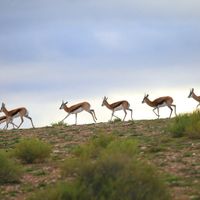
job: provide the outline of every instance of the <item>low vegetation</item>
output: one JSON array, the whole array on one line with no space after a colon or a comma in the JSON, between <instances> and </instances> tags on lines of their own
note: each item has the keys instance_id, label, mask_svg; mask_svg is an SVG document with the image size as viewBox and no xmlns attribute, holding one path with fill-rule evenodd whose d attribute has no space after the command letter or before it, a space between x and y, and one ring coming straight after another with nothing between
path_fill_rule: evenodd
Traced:
<instances>
[{"instance_id":1,"label":"low vegetation","mask_svg":"<svg viewBox=\"0 0 200 200\"><path fill-rule=\"evenodd\" d=\"M176 137L186 136L190 138L200 138L200 112L199 110L192 113L180 114L182 115L177 116L174 120L170 125L169 128L170 132L172 132L173 136Z\"/></svg>"},{"instance_id":2,"label":"low vegetation","mask_svg":"<svg viewBox=\"0 0 200 200\"><path fill-rule=\"evenodd\" d=\"M5 178L0 184L0 199L7 200L48 200L66 200L70 199L74 200L96 198L103 200L115 199L119 200L134 199L155 199L159 196L164 199L183 200L196 200L200 199L200 141L199 137L190 137L186 131L183 135L184 128L176 132L181 136L175 136L170 129L175 123L177 118L167 119L145 120L110 123L102 123L72 126L64 126L61 124L56 124L55 126L23 130L23 129L4 131L0 131L0 149L4 156L0 163L0 169L2 168L5 158L10 161L12 167L18 166L19 170L23 168L23 174L19 173L18 178L13 179ZM32 140L34 137L38 141L50 145L50 152L41 158L37 156L28 165L26 159L18 157L15 153L17 148L23 141ZM24 156L28 152L29 158L33 153L28 150L31 143L24 148ZM35 145L33 152L37 151L39 145ZM5 177L11 173L5 172L1 177ZM9 169L9 167L4 167L4 169Z\"/></svg>"},{"instance_id":3,"label":"low vegetation","mask_svg":"<svg viewBox=\"0 0 200 200\"><path fill-rule=\"evenodd\" d=\"M52 128L53 127L57 127L62 126L67 127L68 126L67 123L66 123L62 121L58 121L60 122L55 122L51 123Z\"/></svg>"},{"instance_id":4,"label":"low vegetation","mask_svg":"<svg viewBox=\"0 0 200 200\"><path fill-rule=\"evenodd\" d=\"M92 139L89 144L83 145L77 148L72 156L65 161L62 170L62 174L67 178L73 179L74 180L67 183L59 184L55 187L42 192L40 192L30 199L33 200L42 200L45 195L47 200L65 200L69 199L80 200L120 200L124 199L129 200L135 199L136 200L166 200L170 199L167 189L162 180L159 176L155 168L144 162L137 160L137 145L133 139L117 139L115 137L102 135L98 138Z\"/></svg>"},{"instance_id":5,"label":"low vegetation","mask_svg":"<svg viewBox=\"0 0 200 200\"><path fill-rule=\"evenodd\" d=\"M23 163L32 163L43 162L49 157L51 152L51 148L50 145L38 139L34 138L30 138L28 139L24 139L19 142L14 149L13 154L16 158L20 159Z\"/></svg>"},{"instance_id":6,"label":"low vegetation","mask_svg":"<svg viewBox=\"0 0 200 200\"><path fill-rule=\"evenodd\" d=\"M14 183L19 182L20 179L22 174L22 169L19 164L18 164L7 155L9 153L3 152L5 151L0 151L0 185L3 184L10 183Z\"/></svg>"}]
</instances>

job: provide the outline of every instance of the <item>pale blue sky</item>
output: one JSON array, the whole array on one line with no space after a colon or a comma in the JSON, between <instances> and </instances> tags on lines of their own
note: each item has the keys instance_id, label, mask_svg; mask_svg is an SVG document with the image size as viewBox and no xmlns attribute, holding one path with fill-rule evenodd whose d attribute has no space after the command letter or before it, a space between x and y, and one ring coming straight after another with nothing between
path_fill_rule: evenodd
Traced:
<instances>
[{"instance_id":1,"label":"pale blue sky","mask_svg":"<svg viewBox=\"0 0 200 200\"><path fill-rule=\"evenodd\" d=\"M20 106L26 106L32 114L37 126L49 125L52 121L58 121L66 114L58 109L61 99L67 100L73 104L83 100L88 100L99 113L99 121L107 121L110 117L110 113L105 113L105 108L98 107L104 95L110 96L110 101L127 98L136 110L135 119L155 117L147 114L152 112L144 105L140 104L145 92L152 94L152 98L164 95L177 95L175 100L180 106L179 112L192 110L196 102L186 99L190 88L194 87L200 95L200 11L200 2L196 0L176 0L172 1L166 0L143 0L139 1L127 0L99 0L87 0L0 0L0 83L1 101L4 101L9 108ZM68 121L73 123L73 117ZM85 123L86 121L80 119L81 123Z\"/></svg>"}]
</instances>

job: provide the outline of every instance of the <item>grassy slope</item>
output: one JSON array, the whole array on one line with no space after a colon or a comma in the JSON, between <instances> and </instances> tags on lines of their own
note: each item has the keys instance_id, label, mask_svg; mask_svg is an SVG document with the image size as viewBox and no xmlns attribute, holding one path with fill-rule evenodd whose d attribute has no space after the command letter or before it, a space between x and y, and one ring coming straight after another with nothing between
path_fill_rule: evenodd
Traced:
<instances>
[{"instance_id":1,"label":"grassy slope","mask_svg":"<svg viewBox=\"0 0 200 200\"><path fill-rule=\"evenodd\" d=\"M157 166L158 170L164 175L166 183L168 184L174 200L196 200L200 199L200 140L193 140L185 137L179 138L173 138L166 130L166 126L171 121L164 119L166 120L153 120L130 122L102 123L90 125L72 126L67 127L59 126L22 130L0 131L0 149L10 149L23 137L37 137L53 145L53 152L50 160L43 164L24 165L25 173L20 184L15 184L0 186L1 198L5 200L24 200L32 192L58 180L63 180L60 176L59 165L70 153L71 149L78 144L86 142L91 136L97 135L102 132L105 133L112 133L121 137L130 137L139 141L140 157L149 160L149 162Z\"/></svg>"}]
</instances>

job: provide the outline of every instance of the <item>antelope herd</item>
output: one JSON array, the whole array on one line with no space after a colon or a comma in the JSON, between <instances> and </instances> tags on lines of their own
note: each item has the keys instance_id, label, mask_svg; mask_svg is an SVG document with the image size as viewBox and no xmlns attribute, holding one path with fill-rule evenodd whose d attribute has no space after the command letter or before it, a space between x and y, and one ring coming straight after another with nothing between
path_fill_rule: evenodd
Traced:
<instances>
[{"instance_id":1,"label":"antelope herd","mask_svg":"<svg viewBox=\"0 0 200 200\"><path fill-rule=\"evenodd\" d=\"M33 122L31 117L29 116L28 111L25 107L22 107L11 110L7 110L5 103L2 103L1 107L0 112L2 112L6 115L0 117L0 124L5 123L6 123L4 129L8 128L9 124L13 125L13 128L20 128L20 127L24 121L24 117L30 120L31 123L33 128L34 128ZM149 98L149 94L145 95L144 96L142 103L145 103L151 107L153 107L153 111L159 119L160 116L159 111L160 106L161 107L165 107L166 106L170 109L170 113L169 117L170 119L174 108L174 112L176 116L176 106L173 102L173 98L169 96L159 97L152 101ZM67 106L67 102L62 101L62 105L61 103L60 109L64 109L64 111L68 113L66 117L60 122L63 122L70 114L75 114L75 124L77 124L77 114L83 111L85 111L89 113L92 117L96 124L97 118L94 110L90 108L92 106L87 102L83 102L73 105L69 107ZM127 115L127 110L130 111L131 115L131 119L133 120L132 113L133 112L128 101L124 100L115 102L110 104L108 103L107 99L109 98L105 97L103 99L102 106L106 106L108 109L112 111L111 117L111 121L113 117L120 118L113 114L117 111L123 110L125 114L123 120L124 121ZM197 96L194 92L194 91L193 87L190 91L188 98L192 98L198 102L197 109L200 104L200 96ZM13 122L14 118L20 118L21 122L18 126ZM155 112L157 109L157 113Z\"/></svg>"}]
</instances>

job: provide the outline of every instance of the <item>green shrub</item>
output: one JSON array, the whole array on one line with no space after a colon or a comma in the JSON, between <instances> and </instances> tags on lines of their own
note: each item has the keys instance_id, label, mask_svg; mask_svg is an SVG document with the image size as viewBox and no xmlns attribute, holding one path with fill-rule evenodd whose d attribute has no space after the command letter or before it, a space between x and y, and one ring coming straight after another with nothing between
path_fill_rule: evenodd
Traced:
<instances>
[{"instance_id":1,"label":"green shrub","mask_svg":"<svg viewBox=\"0 0 200 200\"><path fill-rule=\"evenodd\" d=\"M175 137L187 136L191 138L200 138L200 111L196 111L194 112L188 115L188 113L177 116L174 121L170 124L168 128L169 130L173 135Z\"/></svg>"},{"instance_id":2,"label":"green shrub","mask_svg":"<svg viewBox=\"0 0 200 200\"><path fill-rule=\"evenodd\" d=\"M130 139L120 139L112 136L102 135L98 138L93 138L88 144L82 145L75 151L73 156L67 159L62 167L62 174L68 181L68 183L61 183L54 186L50 187L43 191L36 194L29 199L31 200L134 200L169 200L170 197L166 188L154 167L151 166L145 162L139 161L138 157L137 144L136 142ZM93 155L96 146L97 150Z\"/></svg>"},{"instance_id":3,"label":"green shrub","mask_svg":"<svg viewBox=\"0 0 200 200\"><path fill-rule=\"evenodd\" d=\"M65 170L62 171L62 175L66 176L71 173L78 173L80 165L78 164L82 162L85 163L89 162L94 159L97 159L100 153L101 152L105 149L107 148L107 147L111 142L117 140L115 139L117 138L112 135L106 135L101 133L97 138L96 136L90 139L86 146L86 144L80 145L74 149L72 153L74 154L74 156L66 160L65 161L63 166Z\"/></svg>"},{"instance_id":4,"label":"green shrub","mask_svg":"<svg viewBox=\"0 0 200 200\"><path fill-rule=\"evenodd\" d=\"M90 165L86 164L86 165L82 167L80 177L79 176L80 181L85 187L88 192L91 199L95 199L124 200L124 199L129 200L135 199L136 200L160 200L169 199L166 191L162 182L158 177L156 171L145 163L138 162L136 159L132 159L128 156L121 154L117 154L111 155L104 156L100 159L94 164L90 163Z\"/></svg>"},{"instance_id":5,"label":"green shrub","mask_svg":"<svg viewBox=\"0 0 200 200\"><path fill-rule=\"evenodd\" d=\"M14 150L14 155L23 162L26 163L30 163L43 162L49 157L51 152L51 148L50 145L39 140L34 138L29 138L31 139L24 139L17 144Z\"/></svg>"},{"instance_id":6,"label":"green shrub","mask_svg":"<svg viewBox=\"0 0 200 200\"><path fill-rule=\"evenodd\" d=\"M83 188L79 187L81 186L77 184L79 183L58 183L52 186L49 186L45 189L33 194L28 200L90 200L90 198Z\"/></svg>"},{"instance_id":7,"label":"green shrub","mask_svg":"<svg viewBox=\"0 0 200 200\"><path fill-rule=\"evenodd\" d=\"M119 118L115 118L113 121L114 123L122 122L123 121ZM112 121L111 121L111 122L112 122Z\"/></svg>"},{"instance_id":8,"label":"green shrub","mask_svg":"<svg viewBox=\"0 0 200 200\"><path fill-rule=\"evenodd\" d=\"M91 200L133 200L131 199L140 200L165 200L169 199L168 193L163 183L156 170L151 166L144 162L138 161L137 154L137 143L130 139L121 139L109 136L102 136L99 138L93 139L89 144L81 146L79 151L83 153L67 159L62 168L63 176L73 178L78 182L79 188L82 188L81 192L84 191L84 195L89 196ZM100 150L96 152L95 157L91 157L95 146ZM92 144L95 145L91 148ZM90 156L86 156L87 153Z\"/></svg>"},{"instance_id":9,"label":"green shrub","mask_svg":"<svg viewBox=\"0 0 200 200\"><path fill-rule=\"evenodd\" d=\"M159 179L158 175L155 170L155 169L149 166L144 163L136 161L135 163L130 164L130 160L122 156L118 157L116 155L110 159L109 157L99 160L93 165L84 163L82 167L80 168L81 172L77 178L70 183L61 183L50 187L33 195L29 200L134 200L169 200L170 197L161 179Z\"/></svg>"},{"instance_id":10,"label":"green shrub","mask_svg":"<svg viewBox=\"0 0 200 200\"><path fill-rule=\"evenodd\" d=\"M62 126L67 127L68 126L67 123L66 123L62 121L58 121L60 122L55 122L51 123L51 126L54 127L58 127Z\"/></svg>"},{"instance_id":11,"label":"green shrub","mask_svg":"<svg viewBox=\"0 0 200 200\"><path fill-rule=\"evenodd\" d=\"M136 156L138 152L138 145L136 141L131 139L118 139L120 138L116 139L109 143L106 148L102 150L101 154L103 155L103 154L107 155L111 154L115 155L113 154L121 154L126 155L130 157Z\"/></svg>"},{"instance_id":12,"label":"green shrub","mask_svg":"<svg viewBox=\"0 0 200 200\"><path fill-rule=\"evenodd\" d=\"M10 158L6 155L8 154L0 150L0 184L11 183L13 183L18 182L22 174L22 168L15 162Z\"/></svg>"},{"instance_id":13,"label":"green shrub","mask_svg":"<svg viewBox=\"0 0 200 200\"><path fill-rule=\"evenodd\" d=\"M73 152L77 157L85 159L88 158L90 159L98 157L100 152L108 146L112 141L116 140L116 137L112 136L114 135L109 135L101 134L97 136L99 137L94 137L89 141L87 145L84 144L79 146L75 148Z\"/></svg>"}]
</instances>

